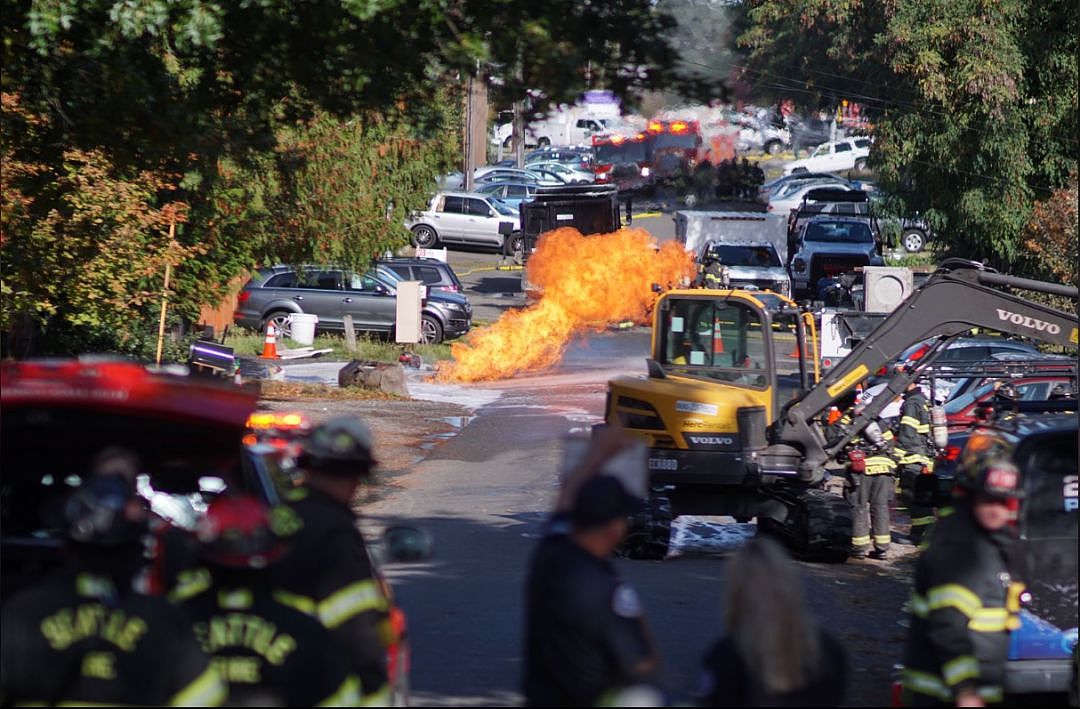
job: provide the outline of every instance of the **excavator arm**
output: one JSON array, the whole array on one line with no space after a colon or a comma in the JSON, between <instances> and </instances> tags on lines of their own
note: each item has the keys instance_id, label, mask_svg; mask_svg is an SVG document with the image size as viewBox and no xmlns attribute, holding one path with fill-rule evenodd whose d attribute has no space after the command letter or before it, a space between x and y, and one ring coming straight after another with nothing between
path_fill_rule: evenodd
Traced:
<instances>
[{"instance_id":1,"label":"excavator arm","mask_svg":"<svg viewBox=\"0 0 1080 709\"><path fill-rule=\"evenodd\" d=\"M878 395L853 422L846 439L827 445L821 430L812 423L818 415L868 376L872 375L911 345L929 338L940 339L930 354L941 353L951 340L974 328L986 328L1067 346L1077 346L1078 319L1075 313L1065 313L1002 291L993 286L1031 290L1076 299L1078 288L998 274L966 261L951 260L946 262L925 284L894 311L837 366L813 388L788 407L773 427L770 445L761 458L764 470L797 471L798 479L814 484L822 478L824 465L835 452L879 413L893 396ZM918 375L917 371L895 373L887 387L894 396L900 394ZM930 365L935 356L920 359L920 366Z\"/></svg>"}]
</instances>

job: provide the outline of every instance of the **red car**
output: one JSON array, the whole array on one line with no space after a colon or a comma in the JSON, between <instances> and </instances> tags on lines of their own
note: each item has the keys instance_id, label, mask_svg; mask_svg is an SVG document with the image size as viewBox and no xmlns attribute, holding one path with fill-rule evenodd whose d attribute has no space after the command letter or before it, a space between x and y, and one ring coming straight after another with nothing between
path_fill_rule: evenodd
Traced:
<instances>
[{"instance_id":1,"label":"red car","mask_svg":"<svg viewBox=\"0 0 1080 709\"><path fill-rule=\"evenodd\" d=\"M978 411L980 407L991 403L999 386L1011 386L1015 391L1019 399L1025 401L1038 401L1048 399L1055 386L1062 384L1075 384L1072 377L1061 375L1037 375L1005 380L988 380L981 384L946 402L944 407L950 432L966 429L970 425L979 421Z\"/></svg>"}]
</instances>

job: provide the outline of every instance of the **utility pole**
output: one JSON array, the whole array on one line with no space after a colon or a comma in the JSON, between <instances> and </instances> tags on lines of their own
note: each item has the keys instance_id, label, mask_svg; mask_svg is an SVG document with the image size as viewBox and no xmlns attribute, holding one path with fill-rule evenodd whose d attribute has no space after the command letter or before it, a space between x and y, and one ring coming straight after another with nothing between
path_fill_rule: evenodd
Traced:
<instances>
[{"instance_id":1,"label":"utility pole","mask_svg":"<svg viewBox=\"0 0 1080 709\"><path fill-rule=\"evenodd\" d=\"M515 164L518 169L524 169L524 145L525 141L524 128L524 115L525 105L524 98L514 101L513 136L513 146L515 157ZM523 59L519 50L516 74L517 82L523 92L525 91L523 85L523 72L522 65Z\"/></svg>"},{"instance_id":2,"label":"utility pole","mask_svg":"<svg viewBox=\"0 0 1080 709\"><path fill-rule=\"evenodd\" d=\"M473 85L475 78L470 74L466 84L467 88L464 123L464 136L463 145L464 151L463 182L465 191L471 192L474 187L474 166L472 162L472 134L473 92Z\"/></svg>"}]
</instances>

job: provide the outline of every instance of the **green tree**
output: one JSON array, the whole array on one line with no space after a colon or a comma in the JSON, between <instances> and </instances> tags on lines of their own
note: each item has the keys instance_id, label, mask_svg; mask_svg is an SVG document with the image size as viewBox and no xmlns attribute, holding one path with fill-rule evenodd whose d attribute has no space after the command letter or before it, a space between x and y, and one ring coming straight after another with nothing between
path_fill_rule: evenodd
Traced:
<instances>
[{"instance_id":1,"label":"green tree","mask_svg":"<svg viewBox=\"0 0 1080 709\"><path fill-rule=\"evenodd\" d=\"M1080 7L1066 0L1044 2L964 0L757 0L749 11L751 26L739 41L750 50L749 73L771 92L787 94L804 105L815 106L843 97L866 104L876 126L871 161L896 213L919 210L943 233L943 242L954 254L987 261L996 266L1019 271L1028 265L1022 233L1034 203L1062 185L1078 162L1076 37L1080 36Z\"/></svg>"},{"instance_id":2,"label":"green tree","mask_svg":"<svg viewBox=\"0 0 1080 709\"><path fill-rule=\"evenodd\" d=\"M146 252L160 261L159 233L149 224L173 204L185 204L187 220L178 231L176 308L189 315L256 263L278 259L329 258L355 264L407 238L399 224L449 162L456 96L447 88L481 65L498 67L505 90L517 96L532 86L554 100L568 99L584 88L586 64L599 84L625 96L677 82L676 57L664 35L672 21L649 0L595 2L510 0L352 0L0 0L3 17L0 131L5 159L2 255L5 262L0 327L7 328L18 313L57 328L122 320L117 300L90 298L72 278L72 266L104 257L103 278L113 278L120 292L132 292L123 317L145 320L142 295L161 287L155 269L133 251L114 248L110 238L146 239ZM64 253L68 238L87 242L65 267L45 256ZM59 299L66 286L81 295Z\"/></svg>"}]
</instances>

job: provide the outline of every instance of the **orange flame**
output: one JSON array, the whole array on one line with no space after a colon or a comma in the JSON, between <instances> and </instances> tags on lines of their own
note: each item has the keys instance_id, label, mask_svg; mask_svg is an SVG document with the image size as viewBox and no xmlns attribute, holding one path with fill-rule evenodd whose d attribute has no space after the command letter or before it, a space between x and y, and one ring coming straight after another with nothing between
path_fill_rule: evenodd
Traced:
<instances>
[{"instance_id":1,"label":"orange flame","mask_svg":"<svg viewBox=\"0 0 1080 709\"><path fill-rule=\"evenodd\" d=\"M694 274L693 260L680 243L672 241L657 249L651 234L645 230L625 228L610 234L583 236L574 228L561 228L541 236L528 264L529 280L543 291L540 301L526 309L506 311L492 326L472 331L465 341L451 345L452 361L439 364L435 377L440 381L472 382L507 378L522 372L542 370L558 362L572 335L583 330L601 330L607 325L629 320L645 325L657 296L651 289L654 282L666 287L674 286Z\"/></svg>"}]
</instances>

